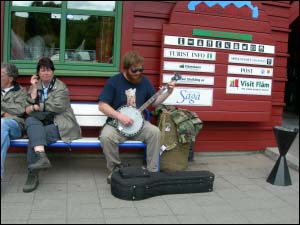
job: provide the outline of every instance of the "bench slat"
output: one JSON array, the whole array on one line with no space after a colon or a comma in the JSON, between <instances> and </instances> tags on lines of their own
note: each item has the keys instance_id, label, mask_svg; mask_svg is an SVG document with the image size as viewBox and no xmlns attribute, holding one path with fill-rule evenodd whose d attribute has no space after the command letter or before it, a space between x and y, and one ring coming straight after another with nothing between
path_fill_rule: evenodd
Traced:
<instances>
[{"instance_id":1,"label":"bench slat","mask_svg":"<svg viewBox=\"0 0 300 225\"><path fill-rule=\"evenodd\" d=\"M88 116L93 115L106 116L101 112L100 112L98 108L98 104L85 104L75 103L71 103L71 106L73 110L75 115L86 115Z\"/></svg>"},{"instance_id":2,"label":"bench slat","mask_svg":"<svg viewBox=\"0 0 300 225\"><path fill-rule=\"evenodd\" d=\"M97 127L101 127L105 124L107 117L108 116L85 116L77 115L75 116L77 121L80 126Z\"/></svg>"}]
</instances>

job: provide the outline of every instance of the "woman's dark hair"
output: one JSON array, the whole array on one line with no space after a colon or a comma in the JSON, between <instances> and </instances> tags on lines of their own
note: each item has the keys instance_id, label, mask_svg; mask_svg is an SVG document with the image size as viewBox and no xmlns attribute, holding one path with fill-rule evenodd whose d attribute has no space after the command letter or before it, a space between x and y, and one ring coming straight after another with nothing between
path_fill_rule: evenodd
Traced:
<instances>
[{"instance_id":1,"label":"woman's dark hair","mask_svg":"<svg viewBox=\"0 0 300 225\"><path fill-rule=\"evenodd\" d=\"M53 72L55 69L54 65L51 59L47 57L42 57L39 61L37 65L37 66L36 70L38 75L40 68L44 68L42 67L49 69L51 69Z\"/></svg>"}]
</instances>

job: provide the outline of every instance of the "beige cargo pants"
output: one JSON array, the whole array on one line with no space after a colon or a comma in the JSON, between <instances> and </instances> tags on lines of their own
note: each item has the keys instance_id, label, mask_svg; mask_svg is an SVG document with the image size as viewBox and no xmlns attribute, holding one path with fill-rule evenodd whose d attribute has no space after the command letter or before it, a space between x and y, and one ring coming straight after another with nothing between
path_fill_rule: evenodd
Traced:
<instances>
[{"instance_id":1,"label":"beige cargo pants","mask_svg":"<svg viewBox=\"0 0 300 225\"><path fill-rule=\"evenodd\" d=\"M119 155L119 149L118 144L123 142L127 140L141 141L147 144L147 169L151 172L158 172L158 161L159 153L161 145L161 133L158 127L154 126L149 122L145 120L142 131L134 137L128 138L121 135L113 126L106 124L103 128L99 137L102 145L104 155L105 155L108 170L111 171L115 166L120 164L121 162Z\"/></svg>"}]
</instances>

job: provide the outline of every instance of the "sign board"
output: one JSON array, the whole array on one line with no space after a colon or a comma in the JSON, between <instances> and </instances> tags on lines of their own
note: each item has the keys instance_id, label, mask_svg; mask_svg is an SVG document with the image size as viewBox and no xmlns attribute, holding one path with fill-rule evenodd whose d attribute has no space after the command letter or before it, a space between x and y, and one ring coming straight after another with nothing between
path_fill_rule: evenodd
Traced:
<instances>
[{"instance_id":1,"label":"sign board","mask_svg":"<svg viewBox=\"0 0 300 225\"><path fill-rule=\"evenodd\" d=\"M178 105L197 106L212 106L213 102L213 89L211 88L200 88L180 87L175 87L172 94L164 101L164 104L169 105Z\"/></svg>"},{"instance_id":2,"label":"sign board","mask_svg":"<svg viewBox=\"0 0 300 225\"><path fill-rule=\"evenodd\" d=\"M216 60L216 54L215 52L201 51L192 50L180 49L174 49L164 48L164 57L167 58L178 58L182 59L201 60L209 60L213 61Z\"/></svg>"},{"instance_id":3,"label":"sign board","mask_svg":"<svg viewBox=\"0 0 300 225\"><path fill-rule=\"evenodd\" d=\"M254 67L246 66L242 66L228 65L228 74L232 74L247 75L261 76L265 76L272 77L273 75L273 69L271 68Z\"/></svg>"},{"instance_id":4,"label":"sign board","mask_svg":"<svg viewBox=\"0 0 300 225\"><path fill-rule=\"evenodd\" d=\"M214 77L210 76L204 76L186 75L181 75L181 79L177 81L177 84L184 84L201 85L214 85ZM163 74L163 83L168 83L170 82L172 77L173 77L173 74Z\"/></svg>"},{"instance_id":5,"label":"sign board","mask_svg":"<svg viewBox=\"0 0 300 225\"><path fill-rule=\"evenodd\" d=\"M197 72L201 72L214 73L215 71L215 65L213 64L195 63L179 62L164 61L163 64L163 70L178 71L184 71Z\"/></svg>"},{"instance_id":6,"label":"sign board","mask_svg":"<svg viewBox=\"0 0 300 225\"><path fill-rule=\"evenodd\" d=\"M228 58L228 62L232 63L245 64L266 65L264 66L273 66L274 60L274 58L272 57L265 57L255 56L243 55L229 54Z\"/></svg>"},{"instance_id":7,"label":"sign board","mask_svg":"<svg viewBox=\"0 0 300 225\"><path fill-rule=\"evenodd\" d=\"M232 77L227 77L226 92L228 94L235 94L256 95L264 95L269 96L271 95L272 85L272 80L270 79L258 79L252 78Z\"/></svg>"},{"instance_id":8,"label":"sign board","mask_svg":"<svg viewBox=\"0 0 300 225\"><path fill-rule=\"evenodd\" d=\"M243 42L234 41L220 40L210 39L196 38L190 37L172 36L166 35L164 38L164 44L167 45L183 46L194 47L209 48L226 50L239 51L243 51L257 53L274 54L275 52L275 46L269 45L260 44Z\"/></svg>"}]
</instances>

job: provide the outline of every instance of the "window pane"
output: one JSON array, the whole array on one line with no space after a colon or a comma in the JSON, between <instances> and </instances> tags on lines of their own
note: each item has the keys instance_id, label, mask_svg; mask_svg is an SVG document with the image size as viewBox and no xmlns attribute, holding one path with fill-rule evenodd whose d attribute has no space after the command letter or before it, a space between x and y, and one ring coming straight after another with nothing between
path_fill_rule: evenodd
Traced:
<instances>
[{"instance_id":1,"label":"window pane","mask_svg":"<svg viewBox=\"0 0 300 225\"><path fill-rule=\"evenodd\" d=\"M22 12L12 12L12 18L11 41L11 60L33 60L37 59L42 56L46 56L50 57L54 60L58 60L59 52L60 23L60 21L58 14L44 13Z\"/></svg>"},{"instance_id":2,"label":"window pane","mask_svg":"<svg viewBox=\"0 0 300 225\"><path fill-rule=\"evenodd\" d=\"M68 8L71 9L80 9L91 10L108 11L115 11L115 1L84 1L84 3L81 1L68 1Z\"/></svg>"},{"instance_id":3,"label":"window pane","mask_svg":"<svg viewBox=\"0 0 300 225\"><path fill-rule=\"evenodd\" d=\"M114 40L114 31L115 21L114 17L91 16L77 15L70 15L70 13L67 17L66 40L66 61L80 61L93 62L108 63L112 63L113 56Z\"/></svg>"},{"instance_id":4,"label":"window pane","mask_svg":"<svg viewBox=\"0 0 300 225\"><path fill-rule=\"evenodd\" d=\"M13 1L12 4L13 6L34 7L51 7L60 8L61 6L61 1Z\"/></svg>"}]
</instances>

